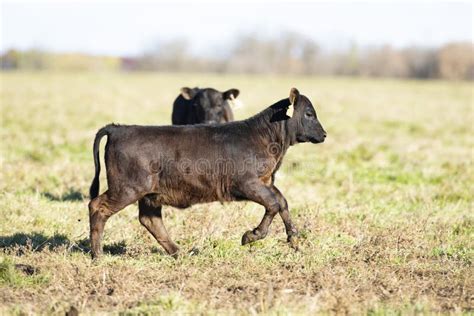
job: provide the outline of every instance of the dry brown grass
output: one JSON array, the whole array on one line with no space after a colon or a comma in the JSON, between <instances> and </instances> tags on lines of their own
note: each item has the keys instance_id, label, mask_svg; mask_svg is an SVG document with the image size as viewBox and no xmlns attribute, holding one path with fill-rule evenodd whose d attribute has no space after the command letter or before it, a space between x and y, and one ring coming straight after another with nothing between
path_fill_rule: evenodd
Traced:
<instances>
[{"instance_id":1,"label":"dry brown grass","mask_svg":"<svg viewBox=\"0 0 474 316\"><path fill-rule=\"evenodd\" d=\"M62 314L73 306L84 314L119 313L280 314L351 313L391 314L425 312L472 312L474 308L474 243L472 133L473 105L471 85L466 83L416 82L381 80L249 77L241 76L76 74L43 73L39 74L2 74L2 162L0 206L0 313L11 314L33 313ZM295 252L287 246L281 219L276 219L267 238L249 247L239 246L242 233L257 224L264 210L254 203L242 203L197 205L185 211L165 207L165 223L185 254L176 260L164 255L156 243L138 222L136 206L130 206L107 222L105 236L106 256L98 263L92 263L89 257L87 207L85 196L93 174L91 143L96 130L109 121L147 124L168 122L172 101L180 86L195 84L214 86L221 89L239 87L247 107L235 111L240 119L285 96L292 85L318 103L317 110L330 138L322 145L300 145L290 150L276 183L289 200L290 210L301 233L301 251Z\"/></svg>"}]
</instances>

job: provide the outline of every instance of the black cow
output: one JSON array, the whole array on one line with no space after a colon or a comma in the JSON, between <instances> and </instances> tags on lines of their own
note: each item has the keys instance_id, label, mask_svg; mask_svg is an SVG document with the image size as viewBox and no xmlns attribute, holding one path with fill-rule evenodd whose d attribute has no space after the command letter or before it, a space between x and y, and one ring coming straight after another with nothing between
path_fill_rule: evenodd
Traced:
<instances>
[{"instance_id":1,"label":"black cow","mask_svg":"<svg viewBox=\"0 0 474 316\"><path fill-rule=\"evenodd\" d=\"M185 87L181 89L181 93L175 100L173 105L172 120L172 125L187 125L203 123L209 124L216 123L223 123L233 121L233 114L228 102L232 101L239 96L239 90L235 89L231 89L224 92L220 92L212 88L201 89L196 87L192 89Z\"/></svg>"},{"instance_id":2,"label":"black cow","mask_svg":"<svg viewBox=\"0 0 474 316\"><path fill-rule=\"evenodd\" d=\"M246 232L242 238L242 245L264 238L275 215L279 213L283 220L289 242L294 245L297 230L290 219L287 201L274 184L275 175L288 148L300 142L320 143L324 141L326 133L317 118L315 110L309 99L293 88L289 98L279 101L251 118L226 124L181 126L134 126L108 125L99 130L94 141L93 151L95 167L95 177L90 188L91 200L89 204L91 245L93 259L102 253L101 240L107 219L128 205L138 201L140 221L171 256L177 255L178 247L169 237L162 220L162 204L183 208L199 203L248 200L263 205L266 211L261 223L254 229ZM105 154L108 190L99 196L99 146L101 137L108 136ZM287 116L287 109L293 105L293 117Z\"/></svg>"}]
</instances>

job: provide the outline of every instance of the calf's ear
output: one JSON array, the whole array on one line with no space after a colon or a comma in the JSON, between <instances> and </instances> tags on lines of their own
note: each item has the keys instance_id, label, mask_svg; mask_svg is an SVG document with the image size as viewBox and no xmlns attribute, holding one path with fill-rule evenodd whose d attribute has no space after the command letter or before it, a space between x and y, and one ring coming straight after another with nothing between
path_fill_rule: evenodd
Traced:
<instances>
[{"instance_id":1,"label":"calf's ear","mask_svg":"<svg viewBox=\"0 0 474 316\"><path fill-rule=\"evenodd\" d=\"M299 95L300 95L298 90L296 88L292 88L290 91L289 99L290 103L290 105L288 109L286 114L290 117L292 117L294 112L294 108L296 105L298 101Z\"/></svg>"},{"instance_id":2,"label":"calf's ear","mask_svg":"<svg viewBox=\"0 0 474 316\"><path fill-rule=\"evenodd\" d=\"M192 89L188 87L184 87L182 88L181 89L181 94L186 100L190 100L194 98L197 92L197 90L196 88Z\"/></svg>"},{"instance_id":3,"label":"calf's ear","mask_svg":"<svg viewBox=\"0 0 474 316\"><path fill-rule=\"evenodd\" d=\"M231 100L235 98L237 98L240 93L241 92L237 89L229 89L223 93L223 96L224 100Z\"/></svg>"},{"instance_id":4,"label":"calf's ear","mask_svg":"<svg viewBox=\"0 0 474 316\"><path fill-rule=\"evenodd\" d=\"M300 95L299 91L295 88L292 88L290 91L289 100L291 105L295 106L295 105L298 101L298 99Z\"/></svg>"}]
</instances>

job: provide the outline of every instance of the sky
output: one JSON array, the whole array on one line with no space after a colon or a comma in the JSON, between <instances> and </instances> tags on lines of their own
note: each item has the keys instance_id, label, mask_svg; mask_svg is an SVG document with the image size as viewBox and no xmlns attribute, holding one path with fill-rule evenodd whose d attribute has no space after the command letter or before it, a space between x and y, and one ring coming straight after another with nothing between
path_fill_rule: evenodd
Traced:
<instances>
[{"instance_id":1,"label":"sky","mask_svg":"<svg viewBox=\"0 0 474 316\"><path fill-rule=\"evenodd\" d=\"M216 54L242 34L256 34L260 36L276 38L285 31L296 32L313 39L323 48L330 49L342 48L351 44L370 46L389 44L395 47L419 46L426 47L436 47L452 41L472 41L473 5L469 2L391 2L387 3L369 2L299 2L259 3L247 2L163 3L141 2L43 2L37 3L3 1L1 5L1 27L0 50L37 48L57 52L79 52L123 56L138 55L161 41L185 40L196 55Z\"/></svg>"}]
</instances>

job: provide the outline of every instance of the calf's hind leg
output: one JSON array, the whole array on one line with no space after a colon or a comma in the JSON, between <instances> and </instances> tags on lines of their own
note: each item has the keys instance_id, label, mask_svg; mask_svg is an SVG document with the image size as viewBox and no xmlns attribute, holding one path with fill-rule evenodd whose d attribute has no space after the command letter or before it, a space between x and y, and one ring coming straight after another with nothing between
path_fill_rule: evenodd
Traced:
<instances>
[{"instance_id":1,"label":"calf's hind leg","mask_svg":"<svg viewBox=\"0 0 474 316\"><path fill-rule=\"evenodd\" d=\"M107 191L90 201L89 206L90 231L91 253L93 259L98 258L102 253L102 247L101 243L105 224L111 216L127 206L133 203L137 200L132 194L128 195L123 195L117 198L111 191Z\"/></svg>"},{"instance_id":2,"label":"calf's hind leg","mask_svg":"<svg viewBox=\"0 0 474 316\"><path fill-rule=\"evenodd\" d=\"M142 225L151 233L161 246L165 249L167 253L175 258L177 258L179 250L178 246L171 240L165 227L162 220L162 211L161 213L162 205L154 206L152 202L145 197L139 200L139 220Z\"/></svg>"}]
</instances>

